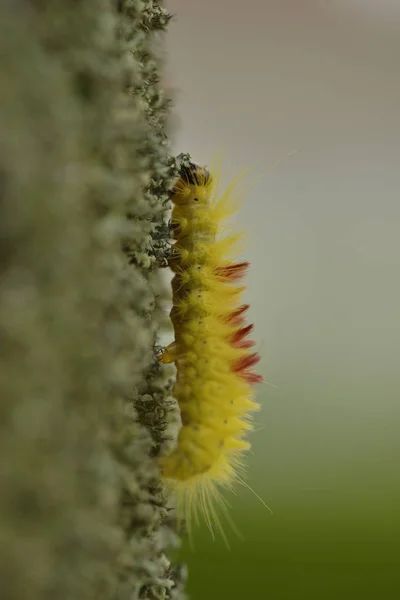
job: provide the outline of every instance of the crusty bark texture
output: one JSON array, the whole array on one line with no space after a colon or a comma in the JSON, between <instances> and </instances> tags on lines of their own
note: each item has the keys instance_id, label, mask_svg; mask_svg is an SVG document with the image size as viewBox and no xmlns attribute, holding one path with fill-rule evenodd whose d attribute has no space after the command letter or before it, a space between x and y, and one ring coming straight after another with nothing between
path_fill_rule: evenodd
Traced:
<instances>
[{"instance_id":1,"label":"crusty bark texture","mask_svg":"<svg viewBox=\"0 0 400 600\"><path fill-rule=\"evenodd\" d=\"M178 542L155 460L165 444L167 416L175 411L169 385L153 351L163 314L159 304L167 291L160 275L168 247L168 230L164 220L169 207L167 191L176 170L165 132L168 103L159 84L160 61L157 57L157 39L170 21L165 8L150 0L6 0L0 3L0 538L1 597L8 600L69 599L78 600L183 598L184 569L171 565L166 555Z\"/></svg>"}]
</instances>

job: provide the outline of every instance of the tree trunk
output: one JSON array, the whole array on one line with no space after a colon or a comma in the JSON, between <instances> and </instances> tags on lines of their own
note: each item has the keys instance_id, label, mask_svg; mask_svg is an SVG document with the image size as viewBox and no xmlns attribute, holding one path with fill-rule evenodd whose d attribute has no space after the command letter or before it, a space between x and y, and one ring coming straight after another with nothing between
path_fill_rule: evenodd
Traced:
<instances>
[{"instance_id":1,"label":"tree trunk","mask_svg":"<svg viewBox=\"0 0 400 600\"><path fill-rule=\"evenodd\" d=\"M154 55L154 33L165 29L170 17L163 8L150 0L8 0L0 3L0 418L0 576L2 597L8 600L67 599L75 600L181 598L182 569L173 568L164 554L178 542L157 469L156 457L164 441L167 413L175 408L152 348L163 316L159 303L165 292L158 267L165 260L169 232L164 224L168 201L167 191L176 170L164 131L168 103L158 84L159 59Z\"/></svg>"}]
</instances>

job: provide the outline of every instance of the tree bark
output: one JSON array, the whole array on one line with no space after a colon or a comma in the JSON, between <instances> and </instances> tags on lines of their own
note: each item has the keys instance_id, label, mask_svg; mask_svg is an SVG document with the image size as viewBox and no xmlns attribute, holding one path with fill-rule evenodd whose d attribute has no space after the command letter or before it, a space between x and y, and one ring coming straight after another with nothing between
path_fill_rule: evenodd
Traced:
<instances>
[{"instance_id":1,"label":"tree bark","mask_svg":"<svg viewBox=\"0 0 400 600\"><path fill-rule=\"evenodd\" d=\"M169 240L164 218L169 205L167 191L176 170L165 132L169 104L158 82L162 65L154 50L154 37L166 27L170 17L163 7L148 0L10 0L0 3L0 391L0 576L2 597L8 600L65 599L148 599L182 597L183 570L171 565L166 554L178 541L155 459L165 441L168 416L175 409L168 384L156 361L153 348L163 316L159 300L166 294L158 267L164 262Z\"/></svg>"}]
</instances>

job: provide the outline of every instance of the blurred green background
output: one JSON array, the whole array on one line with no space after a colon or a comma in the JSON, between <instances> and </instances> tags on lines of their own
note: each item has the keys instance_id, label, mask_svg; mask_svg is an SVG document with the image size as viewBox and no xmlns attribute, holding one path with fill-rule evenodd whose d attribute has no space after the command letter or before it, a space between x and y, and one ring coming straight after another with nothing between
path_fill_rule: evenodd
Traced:
<instances>
[{"instance_id":1,"label":"blurred green background","mask_svg":"<svg viewBox=\"0 0 400 600\"><path fill-rule=\"evenodd\" d=\"M299 150L253 187L239 218L249 237L245 254L252 262L247 295L262 358L262 370L270 386L259 386L258 398L264 408L257 416L258 431L252 436L253 451L248 460L248 482L272 508L272 516L248 490L238 490L237 497L226 497L232 505L231 515L245 538L242 542L226 527L232 550L228 551L220 538L214 543L205 525L196 532L193 549L185 546L180 554L189 566L189 592L193 600L258 597L277 598L400 599L400 434L400 203L400 135L399 108L400 3L387 1L249 0L245 3L225 0L196 2L173 0L168 6L177 16L169 31L167 86L174 90L175 152L189 151L197 161L210 164L215 151L224 150L226 179L252 164L257 175L293 149Z\"/></svg>"}]
</instances>

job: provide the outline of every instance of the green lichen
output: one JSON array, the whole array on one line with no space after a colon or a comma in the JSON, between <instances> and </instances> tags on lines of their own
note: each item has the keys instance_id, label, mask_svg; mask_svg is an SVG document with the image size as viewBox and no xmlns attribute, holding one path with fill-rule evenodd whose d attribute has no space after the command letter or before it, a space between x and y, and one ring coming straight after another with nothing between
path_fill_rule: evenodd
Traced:
<instances>
[{"instance_id":1,"label":"green lichen","mask_svg":"<svg viewBox=\"0 0 400 600\"><path fill-rule=\"evenodd\" d=\"M11 600L24 598L125 599L182 598L186 570L169 563L167 552L179 543L155 459L170 437L166 430L169 412L174 410L170 382L155 358L154 348L164 315L160 301L167 293L159 273L169 249L168 189L178 169L165 133L169 102L158 81L162 64L156 52L157 40L171 17L159 3L137 0L76 0L72 3L40 0L34 3L7 2L0 5L0 381L1 406L0 437L0 573L3 597Z\"/></svg>"}]
</instances>

